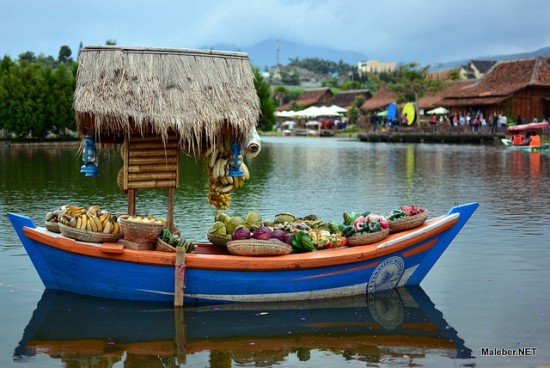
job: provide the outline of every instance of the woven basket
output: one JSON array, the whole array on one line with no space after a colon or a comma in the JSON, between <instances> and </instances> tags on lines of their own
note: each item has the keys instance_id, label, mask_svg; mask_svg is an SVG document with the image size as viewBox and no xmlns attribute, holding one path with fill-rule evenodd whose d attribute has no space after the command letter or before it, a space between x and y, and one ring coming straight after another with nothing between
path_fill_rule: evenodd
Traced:
<instances>
[{"instance_id":1,"label":"woven basket","mask_svg":"<svg viewBox=\"0 0 550 368\"><path fill-rule=\"evenodd\" d=\"M158 251L171 252L176 252L176 248L167 243L161 239L159 238L157 238L156 246L156 250Z\"/></svg>"},{"instance_id":2,"label":"woven basket","mask_svg":"<svg viewBox=\"0 0 550 368\"><path fill-rule=\"evenodd\" d=\"M207 237L209 241L213 244L220 246L225 247L227 246L227 242L231 240L232 239L227 239L226 236L222 236L213 234L208 234Z\"/></svg>"},{"instance_id":3,"label":"woven basket","mask_svg":"<svg viewBox=\"0 0 550 368\"><path fill-rule=\"evenodd\" d=\"M383 229L374 233L370 233L356 234L352 236L347 238L347 242L348 246L357 246L369 244L385 239L389 234L389 228L387 229Z\"/></svg>"},{"instance_id":4,"label":"woven basket","mask_svg":"<svg viewBox=\"0 0 550 368\"><path fill-rule=\"evenodd\" d=\"M109 234L78 229L69 226L61 223L59 223L59 229L61 234L69 238L87 242L101 243L104 242L116 242L122 238L122 234Z\"/></svg>"},{"instance_id":5,"label":"woven basket","mask_svg":"<svg viewBox=\"0 0 550 368\"><path fill-rule=\"evenodd\" d=\"M416 215L404 217L396 220L389 221L389 225L390 233L394 233L415 228L422 225L426 220L428 216L428 210L423 210L425 211Z\"/></svg>"},{"instance_id":6,"label":"woven basket","mask_svg":"<svg viewBox=\"0 0 550 368\"><path fill-rule=\"evenodd\" d=\"M292 248L289 244L276 240L264 240L250 239L248 240L232 240L227 242L227 249L231 254L247 256L268 256L283 255L291 253Z\"/></svg>"},{"instance_id":7,"label":"woven basket","mask_svg":"<svg viewBox=\"0 0 550 368\"><path fill-rule=\"evenodd\" d=\"M52 232L59 233L60 233L59 224L58 222L54 222L50 221L51 222L46 221L45 224L46 229Z\"/></svg>"},{"instance_id":8,"label":"woven basket","mask_svg":"<svg viewBox=\"0 0 550 368\"><path fill-rule=\"evenodd\" d=\"M119 217L119 222L121 226L122 231L126 240L140 244L144 244L151 245L155 244L159 235L164 227L164 224L158 224L146 223L131 221L127 220L128 214L123 216Z\"/></svg>"}]
</instances>

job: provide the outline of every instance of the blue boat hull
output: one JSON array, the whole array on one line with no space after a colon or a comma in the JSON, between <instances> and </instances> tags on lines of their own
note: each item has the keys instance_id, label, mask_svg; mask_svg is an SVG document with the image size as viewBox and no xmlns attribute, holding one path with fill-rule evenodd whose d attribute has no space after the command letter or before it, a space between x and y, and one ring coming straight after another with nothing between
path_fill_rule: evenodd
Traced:
<instances>
[{"instance_id":1,"label":"blue boat hull","mask_svg":"<svg viewBox=\"0 0 550 368\"><path fill-rule=\"evenodd\" d=\"M397 247L401 239L379 245L382 256L360 259L355 262L328 265L320 267L269 270L245 269L208 269L190 266L185 269L185 303L284 301L332 298L372 293L401 286L419 285L429 271L479 205L472 203L452 208L446 216L456 222L453 226L441 232L433 231L434 235L394 252L387 252L385 247ZM172 302L174 297L174 267L169 265L156 265L138 261L132 262L117 260L115 255L110 258L90 256L57 248L29 238L23 228L36 228L30 217L9 213L9 217L46 288L94 296L119 299L164 302ZM333 252L345 252L345 250L326 250L327 258Z\"/></svg>"}]
</instances>

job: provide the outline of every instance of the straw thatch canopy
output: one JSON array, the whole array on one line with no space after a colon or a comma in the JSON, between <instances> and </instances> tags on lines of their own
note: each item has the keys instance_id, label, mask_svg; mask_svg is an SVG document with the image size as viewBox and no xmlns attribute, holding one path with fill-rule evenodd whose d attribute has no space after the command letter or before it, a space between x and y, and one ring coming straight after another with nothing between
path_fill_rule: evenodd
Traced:
<instances>
[{"instance_id":1,"label":"straw thatch canopy","mask_svg":"<svg viewBox=\"0 0 550 368\"><path fill-rule=\"evenodd\" d=\"M221 133L230 133L237 137L246 137L257 123L260 111L260 106L254 83L254 75L246 53L179 49L133 48L114 46L87 46L80 51L74 105L79 131L83 134L93 134L100 140L108 140L108 136L121 136L136 132L159 135L164 139L171 133L176 133L184 147L191 150L200 149L204 143L216 143Z\"/></svg>"}]
</instances>

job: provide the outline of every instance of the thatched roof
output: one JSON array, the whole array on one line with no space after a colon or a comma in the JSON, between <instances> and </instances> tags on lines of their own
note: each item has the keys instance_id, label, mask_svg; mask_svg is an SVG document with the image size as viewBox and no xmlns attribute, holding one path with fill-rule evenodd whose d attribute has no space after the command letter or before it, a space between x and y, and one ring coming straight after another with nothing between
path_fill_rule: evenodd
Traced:
<instances>
[{"instance_id":1,"label":"thatched roof","mask_svg":"<svg viewBox=\"0 0 550 368\"><path fill-rule=\"evenodd\" d=\"M87 46L80 51L74 104L79 130L84 134L93 132L97 137L135 132L151 132L166 138L169 132L175 132L186 147L194 150L206 142L215 142L222 131L229 131L238 136L247 136L256 125L260 111L259 101L254 84L254 75L246 53L178 49L133 48L114 46Z\"/></svg>"}]
</instances>

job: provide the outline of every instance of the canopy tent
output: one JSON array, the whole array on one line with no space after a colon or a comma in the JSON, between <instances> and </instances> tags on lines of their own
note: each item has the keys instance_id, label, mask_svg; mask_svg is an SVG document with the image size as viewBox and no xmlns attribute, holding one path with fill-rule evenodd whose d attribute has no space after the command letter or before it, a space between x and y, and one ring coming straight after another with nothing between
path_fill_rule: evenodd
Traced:
<instances>
[{"instance_id":1,"label":"canopy tent","mask_svg":"<svg viewBox=\"0 0 550 368\"><path fill-rule=\"evenodd\" d=\"M292 110L288 110L290 111L277 111L273 114L277 117L283 117L290 118L296 116L297 116L297 112Z\"/></svg>"},{"instance_id":2,"label":"canopy tent","mask_svg":"<svg viewBox=\"0 0 550 368\"><path fill-rule=\"evenodd\" d=\"M427 114L434 114L438 115L447 114L448 112L448 110L441 106L434 109L427 111Z\"/></svg>"},{"instance_id":3,"label":"canopy tent","mask_svg":"<svg viewBox=\"0 0 550 368\"><path fill-rule=\"evenodd\" d=\"M311 106L303 110L299 111L281 111L274 113L278 117L320 117L324 116L329 117L331 116L336 117L342 116L343 113L347 112L347 109L340 107L336 105L330 106Z\"/></svg>"}]
</instances>

